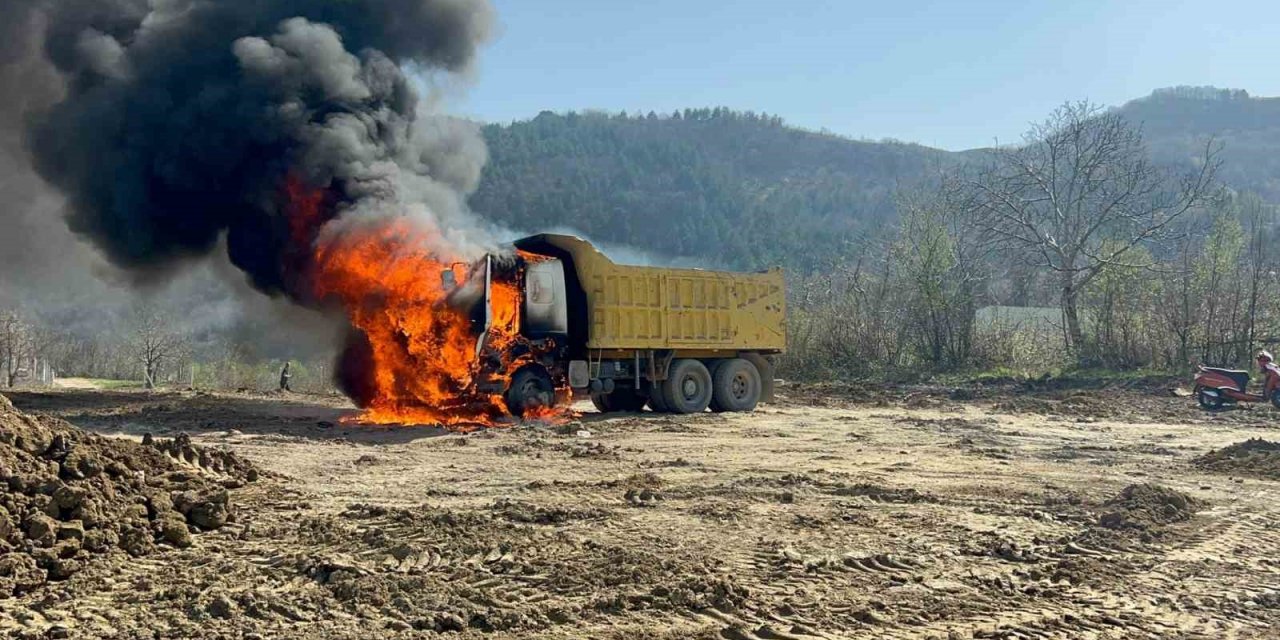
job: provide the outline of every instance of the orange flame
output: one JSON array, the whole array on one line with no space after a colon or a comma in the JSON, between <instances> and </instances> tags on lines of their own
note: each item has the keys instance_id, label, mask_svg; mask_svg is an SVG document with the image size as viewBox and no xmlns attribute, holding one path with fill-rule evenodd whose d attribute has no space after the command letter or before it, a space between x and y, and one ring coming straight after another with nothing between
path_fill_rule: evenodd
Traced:
<instances>
[{"instance_id":1,"label":"orange flame","mask_svg":"<svg viewBox=\"0 0 1280 640\"><path fill-rule=\"evenodd\" d=\"M290 231L295 242L315 236L308 273L314 294L320 299L339 302L353 326L368 342L359 376L362 391L354 398L364 411L355 421L376 424L437 424L459 429L509 424L513 421L499 389L505 389L513 372L534 358L535 351L520 334L520 307L519 270L503 269L507 277L493 279L490 288L491 325L482 354L476 350L484 322L473 317L472 311L482 300L484 272L474 273L458 264L459 255L443 255L428 248L441 246L440 238L405 217L352 225L338 233L317 233L324 197L305 190L292 178L286 185L290 217ZM479 297L474 304L456 304L450 294L463 293L470 286ZM540 409L530 419L557 420L566 415L564 410ZM441 276L452 270L457 285L448 290Z\"/></svg>"}]
</instances>

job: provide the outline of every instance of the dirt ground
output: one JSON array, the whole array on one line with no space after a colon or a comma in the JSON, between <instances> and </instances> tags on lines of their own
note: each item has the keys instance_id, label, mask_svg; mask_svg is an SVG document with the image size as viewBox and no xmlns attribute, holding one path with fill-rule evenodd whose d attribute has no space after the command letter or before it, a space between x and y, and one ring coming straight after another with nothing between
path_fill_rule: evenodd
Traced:
<instances>
[{"instance_id":1,"label":"dirt ground","mask_svg":"<svg viewBox=\"0 0 1280 640\"><path fill-rule=\"evenodd\" d=\"M1280 440L1280 413L1261 406L1210 415L1160 389L1084 391L1019 388L874 390L831 386L783 388L780 402L751 414L598 416L584 407L582 420L565 426L532 425L460 435L433 428L361 428L339 422L351 409L337 400L299 396L63 390L11 394L18 409L58 416L95 433L134 439L189 433L196 445L229 448L265 471L258 481L230 491L239 517L220 529L199 534L190 548L164 548L139 560L118 553L44 589L0 603L0 634L37 637L380 638L385 637L586 638L1271 638L1280 626L1280 482L1202 455L1249 439Z\"/></svg>"}]
</instances>

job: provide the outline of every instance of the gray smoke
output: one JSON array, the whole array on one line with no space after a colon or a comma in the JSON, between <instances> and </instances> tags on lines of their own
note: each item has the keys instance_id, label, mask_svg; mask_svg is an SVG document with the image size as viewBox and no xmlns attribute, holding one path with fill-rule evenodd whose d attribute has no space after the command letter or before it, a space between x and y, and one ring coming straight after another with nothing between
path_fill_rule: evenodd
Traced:
<instances>
[{"instance_id":1,"label":"gray smoke","mask_svg":"<svg viewBox=\"0 0 1280 640\"><path fill-rule=\"evenodd\" d=\"M18 0L0 22L0 91L5 96L0 102L0 225L0 299L13 296L18 287L34 280L46 279L48 274L58 270L60 262L73 260L80 269L88 269L92 262L88 252L66 233L61 217L61 197L42 183L32 170L23 143L23 126L27 114L48 108L62 96L62 82L52 65L40 55L43 20L35 2Z\"/></svg>"},{"instance_id":2,"label":"gray smoke","mask_svg":"<svg viewBox=\"0 0 1280 640\"><path fill-rule=\"evenodd\" d=\"M545 233L571 235L584 239L614 262L621 265L734 271L732 266L727 264L722 258L709 256L696 257L690 256L673 256L653 253L627 245L615 244L593 238L588 234L572 227L558 226L547 229L520 231L508 231L505 240L513 242L523 236L533 233Z\"/></svg>"},{"instance_id":3,"label":"gray smoke","mask_svg":"<svg viewBox=\"0 0 1280 640\"><path fill-rule=\"evenodd\" d=\"M56 68L66 92L54 103L26 109L26 146L39 174L67 198L69 227L100 249L107 259L138 277L154 276L216 248L223 236L230 260L261 290L305 299L307 294L300 257L323 224L334 219L380 215L412 215L437 228L452 242L475 243L485 238L462 205L479 180L486 153L475 126L425 112L402 68L407 65L450 72L465 72L491 28L492 12L487 0L62 0L19 4L28 26L19 32L28 44L42 41L42 63ZM301 231L290 225L290 184L325 192L322 212Z\"/></svg>"}]
</instances>

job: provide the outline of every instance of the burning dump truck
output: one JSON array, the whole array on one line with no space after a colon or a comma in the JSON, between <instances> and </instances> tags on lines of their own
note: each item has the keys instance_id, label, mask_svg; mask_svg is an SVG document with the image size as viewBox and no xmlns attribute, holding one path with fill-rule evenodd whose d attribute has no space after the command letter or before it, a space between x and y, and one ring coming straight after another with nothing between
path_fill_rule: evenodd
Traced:
<instances>
[{"instance_id":1,"label":"burning dump truck","mask_svg":"<svg viewBox=\"0 0 1280 640\"><path fill-rule=\"evenodd\" d=\"M115 266L151 278L169 273L220 246L256 290L346 320L334 380L362 411L350 421L379 424L434 424L465 429L556 411L573 389L590 392L605 409L748 410L769 393L772 355L784 349L782 274L735 274L616 266L580 239L548 235L525 239L511 252L494 250L496 229L465 206L480 184L487 153L480 127L436 112L420 98L407 69L464 75L492 29L492 9L485 0L393 2L356 0L305 2L209 0L196 3L92 1L84 3L28 2L15 24L42 34L27 44L62 75L59 98L29 114L23 136L39 176L66 196L69 225ZM151 107L164 95L164 114Z\"/></svg>"},{"instance_id":2,"label":"burning dump truck","mask_svg":"<svg viewBox=\"0 0 1280 640\"><path fill-rule=\"evenodd\" d=\"M589 394L600 411L638 411L646 405L659 412L750 411L773 395L773 357L786 348L784 278L779 268L758 274L618 265L582 238L544 233L515 242L515 259L488 256L459 275L458 267L444 269L441 277L451 306L467 313L477 339L476 349L479 371L474 380L477 392L500 397L511 415L529 417L565 404L572 394ZM506 336L501 328L518 327L518 336ZM510 290L517 291L514 324Z\"/></svg>"}]
</instances>

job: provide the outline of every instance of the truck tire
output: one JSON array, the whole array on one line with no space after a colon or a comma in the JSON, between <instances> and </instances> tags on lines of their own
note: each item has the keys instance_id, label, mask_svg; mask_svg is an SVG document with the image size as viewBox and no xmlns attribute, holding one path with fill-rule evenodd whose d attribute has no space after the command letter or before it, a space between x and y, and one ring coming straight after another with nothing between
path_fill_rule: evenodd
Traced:
<instances>
[{"instance_id":1,"label":"truck tire","mask_svg":"<svg viewBox=\"0 0 1280 640\"><path fill-rule=\"evenodd\" d=\"M662 387L662 383L655 382L650 384L650 389L648 399L648 405L651 410L656 413L666 413L670 411L663 396Z\"/></svg>"},{"instance_id":2,"label":"truck tire","mask_svg":"<svg viewBox=\"0 0 1280 640\"><path fill-rule=\"evenodd\" d=\"M743 353L740 357L754 365L761 378L761 395L760 402L767 403L772 403L775 399L775 375L776 371L774 363L771 357L767 357L756 353Z\"/></svg>"},{"instance_id":3,"label":"truck tire","mask_svg":"<svg viewBox=\"0 0 1280 640\"><path fill-rule=\"evenodd\" d=\"M670 413L689 414L704 412L708 407L712 397L712 383L711 374L701 361L690 359L679 359L672 362L668 378L662 384L661 388L664 403Z\"/></svg>"},{"instance_id":4,"label":"truck tire","mask_svg":"<svg viewBox=\"0 0 1280 640\"><path fill-rule=\"evenodd\" d=\"M541 407L554 407L556 402L556 390L548 373L541 366L529 366L518 371L513 377L504 397L508 409L512 415L523 418L534 409Z\"/></svg>"},{"instance_id":5,"label":"truck tire","mask_svg":"<svg viewBox=\"0 0 1280 640\"><path fill-rule=\"evenodd\" d=\"M642 410L647 399L634 393L631 388L619 387L610 393L592 394L592 402L601 413L624 412L638 412Z\"/></svg>"},{"instance_id":6,"label":"truck tire","mask_svg":"<svg viewBox=\"0 0 1280 640\"><path fill-rule=\"evenodd\" d=\"M607 394L592 394L591 397L592 403L600 413L611 413L613 410L608 401L609 399Z\"/></svg>"},{"instance_id":7,"label":"truck tire","mask_svg":"<svg viewBox=\"0 0 1280 640\"><path fill-rule=\"evenodd\" d=\"M713 375L712 386L713 393L710 406L714 412L748 412L754 410L760 399L762 390L762 382L760 373L754 364L744 359L730 359L717 364Z\"/></svg>"}]
</instances>

